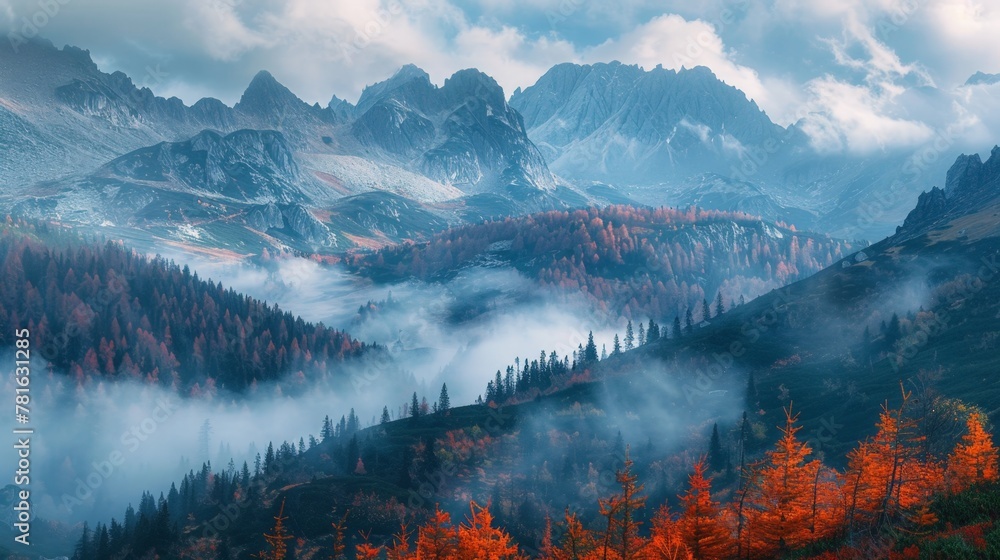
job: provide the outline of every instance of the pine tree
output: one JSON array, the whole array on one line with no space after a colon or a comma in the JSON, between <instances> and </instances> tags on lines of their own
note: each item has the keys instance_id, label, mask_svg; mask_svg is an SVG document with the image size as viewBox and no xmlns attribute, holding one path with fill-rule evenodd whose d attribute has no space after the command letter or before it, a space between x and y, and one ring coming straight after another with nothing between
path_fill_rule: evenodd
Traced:
<instances>
[{"instance_id":1,"label":"pine tree","mask_svg":"<svg viewBox=\"0 0 1000 560\"><path fill-rule=\"evenodd\" d=\"M410 406L410 414L411 418L415 418L419 417L421 413L420 408L420 402L418 399L416 392L414 392L411 399Z\"/></svg>"},{"instance_id":2,"label":"pine tree","mask_svg":"<svg viewBox=\"0 0 1000 560\"><path fill-rule=\"evenodd\" d=\"M323 424L321 430L321 441L325 441L333 436L333 425L329 415L326 415L324 419Z\"/></svg>"},{"instance_id":3,"label":"pine tree","mask_svg":"<svg viewBox=\"0 0 1000 560\"><path fill-rule=\"evenodd\" d=\"M590 331L587 344L584 350L584 356L583 360L585 365L590 365L596 363L598 359L597 347L594 341L593 332Z\"/></svg>"},{"instance_id":4,"label":"pine tree","mask_svg":"<svg viewBox=\"0 0 1000 560\"><path fill-rule=\"evenodd\" d=\"M681 323L679 316L675 315L672 334L674 338L678 339L682 337Z\"/></svg>"},{"instance_id":5,"label":"pine tree","mask_svg":"<svg viewBox=\"0 0 1000 560\"><path fill-rule=\"evenodd\" d=\"M391 419L387 406L384 406L383 409L380 421L380 424L385 424L391 422Z\"/></svg>"},{"instance_id":6,"label":"pine tree","mask_svg":"<svg viewBox=\"0 0 1000 560\"><path fill-rule=\"evenodd\" d=\"M693 334L693 316L692 312L690 308L688 308L685 313L685 334Z\"/></svg>"},{"instance_id":7,"label":"pine tree","mask_svg":"<svg viewBox=\"0 0 1000 560\"><path fill-rule=\"evenodd\" d=\"M612 355L619 355L622 353L622 349L620 341L617 332L613 339L613 344Z\"/></svg>"},{"instance_id":8,"label":"pine tree","mask_svg":"<svg viewBox=\"0 0 1000 560\"><path fill-rule=\"evenodd\" d=\"M642 346L646 344L646 335L644 326L642 322L639 322L638 333L638 346Z\"/></svg>"},{"instance_id":9,"label":"pine tree","mask_svg":"<svg viewBox=\"0 0 1000 560\"><path fill-rule=\"evenodd\" d=\"M717 423L714 423L710 440L710 443L708 455L710 468L715 472L720 471L725 467L726 459L723 453Z\"/></svg>"},{"instance_id":10,"label":"pine tree","mask_svg":"<svg viewBox=\"0 0 1000 560\"><path fill-rule=\"evenodd\" d=\"M84 522L82 535L75 548L73 556L73 560L93 560L93 555L91 549L91 537L89 528L87 522Z\"/></svg>"},{"instance_id":11,"label":"pine tree","mask_svg":"<svg viewBox=\"0 0 1000 560\"><path fill-rule=\"evenodd\" d=\"M447 413L450 409L450 397L449 397L446 383L442 385L442 386L438 401L438 411L443 413Z\"/></svg>"},{"instance_id":12,"label":"pine tree","mask_svg":"<svg viewBox=\"0 0 1000 560\"><path fill-rule=\"evenodd\" d=\"M725 312L725 308L723 302L721 291L717 294L716 303L716 310L715 314L717 318Z\"/></svg>"},{"instance_id":13,"label":"pine tree","mask_svg":"<svg viewBox=\"0 0 1000 560\"><path fill-rule=\"evenodd\" d=\"M702 306L702 320L707 321L711 317L710 308L707 299L703 299Z\"/></svg>"},{"instance_id":14,"label":"pine tree","mask_svg":"<svg viewBox=\"0 0 1000 560\"><path fill-rule=\"evenodd\" d=\"M635 345L635 337L631 320L627 322L626 330L623 342L624 342L624 350L627 351L634 349Z\"/></svg>"}]
</instances>

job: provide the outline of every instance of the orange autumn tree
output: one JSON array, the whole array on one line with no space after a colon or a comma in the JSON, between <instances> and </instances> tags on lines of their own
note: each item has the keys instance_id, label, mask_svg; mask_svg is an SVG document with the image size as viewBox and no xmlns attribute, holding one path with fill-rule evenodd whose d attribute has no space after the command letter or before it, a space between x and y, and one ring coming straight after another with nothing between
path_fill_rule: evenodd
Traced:
<instances>
[{"instance_id":1,"label":"orange autumn tree","mask_svg":"<svg viewBox=\"0 0 1000 560\"><path fill-rule=\"evenodd\" d=\"M509 535L504 530L492 526L493 517L487 506L480 506L473 501L469 504L471 512L466 522L460 525L458 529L458 557L462 559L505 560L519 560L523 557Z\"/></svg>"},{"instance_id":2,"label":"orange autumn tree","mask_svg":"<svg viewBox=\"0 0 1000 560\"><path fill-rule=\"evenodd\" d=\"M601 560L633 560L641 558L645 542L639 535L639 529L641 522L636 519L638 513L645 505L646 497L642 496L643 486L637 483L637 476L631 472L633 463L629 455L629 448L626 447L624 466L616 472L616 480L622 491L606 499L599 499L600 514L607 519L607 528L602 540L601 549Z\"/></svg>"},{"instance_id":3,"label":"orange autumn tree","mask_svg":"<svg viewBox=\"0 0 1000 560\"><path fill-rule=\"evenodd\" d=\"M437 505L434 513L429 521L418 530L416 560L449 560L457 558L457 532L451 525L451 519L449 514L441 510Z\"/></svg>"},{"instance_id":4,"label":"orange autumn tree","mask_svg":"<svg viewBox=\"0 0 1000 560\"><path fill-rule=\"evenodd\" d=\"M682 538L678 521L673 518L668 507L665 503L657 512L652 520L650 541L646 549L647 557L666 560L694 560L695 557Z\"/></svg>"},{"instance_id":5,"label":"orange autumn tree","mask_svg":"<svg viewBox=\"0 0 1000 560\"><path fill-rule=\"evenodd\" d=\"M837 506L837 485L822 474L822 465L818 460L806 461L811 452L810 447L795 436L801 427L795 425L797 418L789 407L786 411L786 424L781 429L782 435L774 449L767 452L763 460L756 468L753 487L749 488L743 513L742 537L754 558L770 558L833 533L836 528L824 514Z\"/></svg>"},{"instance_id":6,"label":"orange autumn tree","mask_svg":"<svg viewBox=\"0 0 1000 560\"><path fill-rule=\"evenodd\" d=\"M864 525L889 524L911 516L943 486L944 469L934 458L920 452L924 443L915 420L906 416L906 408L911 393L904 391L902 403L898 409L891 409L884 403L877 426L878 430L874 438L861 443L848 454L848 468L844 492L847 503L847 522L852 526L859 524Z\"/></svg>"},{"instance_id":7,"label":"orange autumn tree","mask_svg":"<svg viewBox=\"0 0 1000 560\"><path fill-rule=\"evenodd\" d=\"M983 414L978 412L969 415L966 422L967 431L947 459L947 475L949 490L953 492L960 492L982 482L994 481L998 480L998 451L993 443L992 436L985 426L985 418Z\"/></svg>"},{"instance_id":8,"label":"orange autumn tree","mask_svg":"<svg viewBox=\"0 0 1000 560\"><path fill-rule=\"evenodd\" d=\"M275 524L272 533L263 535L271 550L269 551L262 551L256 556L262 560L284 560L287 554L287 541L293 538L286 530L284 523L287 518L283 513L285 502L283 499L278 515L275 518Z\"/></svg>"},{"instance_id":9,"label":"orange autumn tree","mask_svg":"<svg viewBox=\"0 0 1000 560\"><path fill-rule=\"evenodd\" d=\"M682 509L681 515L676 525L680 540L695 558L710 560L727 558L732 554L734 547L732 532L725 523L718 502L712 500L709 480L705 478L706 465L704 456L694 466L694 472L689 475L687 492L680 497Z\"/></svg>"},{"instance_id":10,"label":"orange autumn tree","mask_svg":"<svg viewBox=\"0 0 1000 560\"><path fill-rule=\"evenodd\" d=\"M597 550L598 544L592 533L584 528L576 514L571 512L567 509L564 522L565 528L559 547L552 550L551 560L587 560L593 558Z\"/></svg>"}]
</instances>

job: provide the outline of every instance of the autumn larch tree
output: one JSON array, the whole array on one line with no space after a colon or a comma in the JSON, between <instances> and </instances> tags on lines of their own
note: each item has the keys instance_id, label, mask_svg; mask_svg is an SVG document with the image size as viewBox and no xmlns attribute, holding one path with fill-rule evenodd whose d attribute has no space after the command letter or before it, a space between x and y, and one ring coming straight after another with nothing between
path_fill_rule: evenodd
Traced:
<instances>
[{"instance_id":1,"label":"autumn larch tree","mask_svg":"<svg viewBox=\"0 0 1000 560\"><path fill-rule=\"evenodd\" d=\"M947 476L949 489L953 492L960 492L979 483L996 481L998 477L998 452L992 440L992 435L986 430L984 414L974 413L969 415L966 422L966 432L949 456L947 466Z\"/></svg>"},{"instance_id":2,"label":"autumn larch tree","mask_svg":"<svg viewBox=\"0 0 1000 560\"><path fill-rule=\"evenodd\" d=\"M470 514L466 522L461 524L458 529L458 557L462 559L519 560L523 558L509 534L499 528L492 526L493 518L487 506L480 506L474 502L470 502Z\"/></svg>"},{"instance_id":3,"label":"autumn larch tree","mask_svg":"<svg viewBox=\"0 0 1000 560\"><path fill-rule=\"evenodd\" d=\"M735 547L730 528L726 526L718 502L712 500L709 481L705 476L706 468L705 459L703 458L694 465L694 471L689 475L687 492L680 498L682 510L677 526L681 541L695 558L707 560L719 560L730 557Z\"/></svg>"},{"instance_id":4,"label":"autumn larch tree","mask_svg":"<svg viewBox=\"0 0 1000 560\"><path fill-rule=\"evenodd\" d=\"M902 403L898 409L891 409L885 403L879 418L876 436L862 443L848 454L848 470L845 474L848 522L852 525L859 523L863 525L887 525L903 519L912 509L918 507L944 486L944 468L932 457L926 457L920 452L923 442L915 421L906 414L910 393L904 390Z\"/></svg>"},{"instance_id":5,"label":"autumn larch tree","mask_svg":"<svg viewBox=\"0 0 1000 560\"><path fill-rule=\"evenodd\" d=\"M823 467L818 460L806 461L810 453L808 445L799 441L795 434L802 428L796 425L797 415L793 415L790 406L786 411L786 423L781 429L782 436L773 449L767 452L763 461L758 467L756 487L749 492L744 513L746 517L744 530L753 557L770 558L817 539L817 533L826 534L827 526L817 528L816 514L831 504L815 504L814 495L823 500L832 499L833 491L817 473ZM822 491L817 491L814 485L824 483Z\"/></svg>"},{"instance_id":6,"label":"autumn larch tree","mask_svg":"<svg viewBox=\"0 0 1000 560\"><path fill-rule=\"evenodd\" d=\"M256 556L262 560L285 560L287 553L287 541L293 538L287 531L284 525L286 518L283 513L285 502L283 499L278 515L275 518L275 524L271 533L266 533L264 537L270 549L269 551L262 551Z\"/></svg>"},{"instance_id":7,"label":"autumn larch tree","mask_svg":"<svg viewBox=\"0 0 1000 560\"><path fill-rule=\"evenodd\" d=\"M614 558L618 560L640 559L645 543L638 533L641 522L637 519L639 511L645 506L646 497L642 496L643 486L637 483L637 476L632 473L633 460L631 460L628 447L626 446L624 466L616 472L616 480L620 487L620 492L606 499L599 499L600 514L607 519L607 526L601 546L604 558Z\"/></svg>"},{"instance_id":8,"label":"autumn larch tree","mask_svg":"<svg viewBox=\"0 0 1000 560\"><path fill-rule=\"evenodd\" d=\"M648 557L660 560L695 560L695 557L682 538L678 520L674 519L665 503L657 512L652 519L649 543L646 550Z\"/></svg>"},{"instance_id":9,"label":"autumn larch tree","mask_svg":"<svg viewBox=\"0 0 1000 560\"><path fill-rule=\"evenodd\" d=\"M420 560L451 560L456 558L458 548L457 541L457 530L451 526L450 515L436 506L435 511L429 521L419 528L418 532L416 556Z\"/></svg>"},{"instance_id":10,"label":"autumn larch tree","mask_svg":"<svg viewBox=\"0 0 1000 560\"><path fill-rule=\"evenodd\" d=\"M552 560L590 560L597 551L598 544L592 533L585 528L575 513L571 513L567 508L565 515L564 524L564 532L560 544L552 553Z\"/></svg>"}]
</instances>

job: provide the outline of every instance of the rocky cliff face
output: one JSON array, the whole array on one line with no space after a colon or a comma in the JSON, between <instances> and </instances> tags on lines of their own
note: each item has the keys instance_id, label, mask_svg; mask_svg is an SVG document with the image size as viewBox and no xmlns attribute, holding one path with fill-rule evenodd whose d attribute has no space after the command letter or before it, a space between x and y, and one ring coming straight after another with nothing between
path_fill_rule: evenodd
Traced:
<instances>
[{"instance_id":1,"label":"rocky cliff face","mask_svg":"<svg viewBox=\"0 0 1000 560\"><path fill-rule=\"evenodd\" d=\"M909 214L897 233L915 233L932 227L937 223L981 210L986 205L1000 197L1000 145L992 149L991 156L984 163L978 154L959 156L947 173L944 189L936 187L920 195L916 206Z\"/></svg>"},{"instance_id":2,"label":"rocky cliff face","mask_svg":"<svg viewBox=\"0 0 1000 560\"><path fill-rule=\"evenodd\" d=\"M351 126L351 132L359 143L433 179L456 186L468 193L492 191L504 192L515 187L529 187L540 190L552 189L554 182L541 155L528 138L521 116L505 101L503 91L493 79L476 70L464 70L456 73L439 88L431 84L427 73L413 66L406 66L390 79L366 88L355 110L357 117Z\"/></svg>"},{"instance_id":3,"label":"rocky cliff face","mask_svg":"<svg viewBox=\"0 0 1000 560\"><path fill-rule=\"evenodd\" d=\"M711 71L703 67L677 72L659 67L650 71L616 62L590 65L560 64L551 69L534 85L513 95L510 102L524 117L530 138L537 144L555 172L568 177L595 179L620 183L657 183L699 172L726 171L748 150L781 138L784 129L776 125L740 91L719 81Z\"/></svg>"},{"instance_id":4,"label":"rocky cliff face","mask_svg":"<svg viewBox=\"0 0 1000 560\"><path fill-rule=\"evenodd\" d=\"M111 162L102 169L100 175L125 182L162 183L173 188L220 196L237 201L273 201L288 202L306 199L298 189L299 171L290 149L281 133L270 131L243 130L224 136L217 132L205 131L186 141L173 143L164 143L135 151Z\"/></svg>"}]
</instances>

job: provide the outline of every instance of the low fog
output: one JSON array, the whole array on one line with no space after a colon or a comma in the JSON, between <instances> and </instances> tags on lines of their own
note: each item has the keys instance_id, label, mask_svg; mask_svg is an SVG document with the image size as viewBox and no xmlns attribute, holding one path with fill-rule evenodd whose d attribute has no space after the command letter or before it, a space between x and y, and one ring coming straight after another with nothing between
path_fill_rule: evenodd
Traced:
<instances>
[{"instance_id":1,"label":"low fog","mask_svg":"<svg viewBox=\"0 0 1000 560\"><path fill-rule=\"evenodd\" d=\"M34 358L32 423L34 427L32 488L37 516L69 522L119 520L129 502L136 506L142 491L165 492L189 470L198 471L207 459L219 470L233 460L238 469L246 460L252 472L255 453L263 455L269 441L277 447L285 440L297 445L300 437L318 436L325 415L336 421L353 408L364 427L376 421L385 405L395 419L413 392L433 403L446 382L453 407L473 403L485 390L486 383L517 358L536 359L541 350L570 355L593 329L599 350L603 344L610 353L615 332L624 335L624 326L606 322L578 297L555 296L512 270L468 270L447 284L405 283L381 286L356 277L339 268L297 258L278 261L265 268L249 264L197 261L186 255L168 255L177 262L188 264L201 277L278 305L292 313L348 332L357 339L387 347L390 360L361 359L331 366L331 374L340 383L319 382L294 396L283 394L276 385L260 384L252 395L235 395L221 392L209 398L182 398L166 389L130 382L102 383L79 388L63 373L47 373L43 361ZM394 310L362 322L357 308L369 301L385 300L390 295L398 304ZM12 473L12 454L3 454L0 469ZM212 426L208 438L202 436L204 422ZM6 394L13 394L12 380L7 380Z\"/></svg>"}]
</instances>

